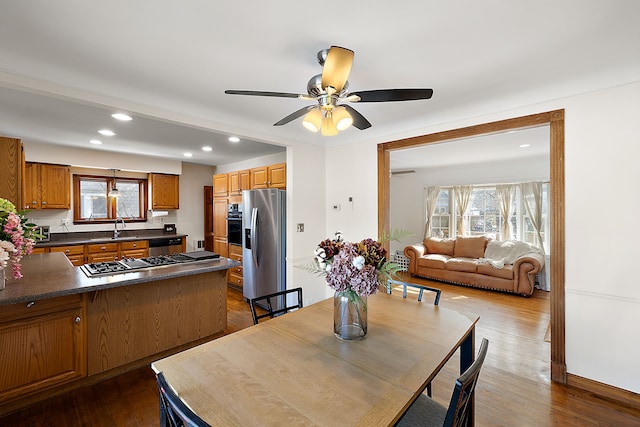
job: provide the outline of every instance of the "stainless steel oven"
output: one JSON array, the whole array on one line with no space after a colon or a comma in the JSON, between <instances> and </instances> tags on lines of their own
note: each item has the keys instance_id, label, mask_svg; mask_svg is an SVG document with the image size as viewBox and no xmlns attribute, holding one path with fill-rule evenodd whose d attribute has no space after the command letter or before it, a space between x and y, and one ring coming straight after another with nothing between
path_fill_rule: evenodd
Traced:
<instances>
[{"instance_id":1,"label":"stainless steel oven","mask_svg":"<svg viewBox=\"0 0 640 427\"><path fill-rule=\"evenodd\" d=\"M242 244L242 204L228 204L227 223L227 235L228 243L231 244L241 246Z\"/></svg>"}]
</instances>

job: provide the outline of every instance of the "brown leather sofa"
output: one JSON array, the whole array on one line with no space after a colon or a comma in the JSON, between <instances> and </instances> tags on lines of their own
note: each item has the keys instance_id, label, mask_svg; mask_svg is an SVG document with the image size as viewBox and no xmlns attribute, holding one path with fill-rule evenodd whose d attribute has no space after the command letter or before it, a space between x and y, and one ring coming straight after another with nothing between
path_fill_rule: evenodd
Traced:
<instances>
[{"instance_id":1,"label":"brown leather sofa","mask_svg":"<svg viewBox=\"0 0 640 427\"><path fill-rule=\"evenodd\" d=\"M426 238L422 244L416 244L405 247L404 254L409 260L408 272L412 275L462 285L508 292L529 296L533 293L537 273L541 271L544 265L544 255L532 246L531 251L510 259L505 258L498 261L485 258L485 251L490 240L484 236L470 237L458 237L453 239ZM493 247L504 243L493 241Z\"/></svg>"}]
</instances>

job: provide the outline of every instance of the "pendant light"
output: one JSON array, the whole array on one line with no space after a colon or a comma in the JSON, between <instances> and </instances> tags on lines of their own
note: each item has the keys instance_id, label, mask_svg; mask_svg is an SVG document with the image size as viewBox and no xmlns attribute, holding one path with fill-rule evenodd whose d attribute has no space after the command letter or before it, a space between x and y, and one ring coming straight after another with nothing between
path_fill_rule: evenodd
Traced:
<instances>
[{"instance_id":1,"label":"pendant light","mask_svg":"<svg viewBox=\"0 0 640 427\"><path fill-rule=\"evenodd\" d=\"M108 196L108 197L112 198L116 198L120 197L120 193L118 189L117 190L116 180L116 176L115 178L116 171L119 171L119 169L110 169L113 173L113 188L109 191Z\"/></svg>"}]
</instances>

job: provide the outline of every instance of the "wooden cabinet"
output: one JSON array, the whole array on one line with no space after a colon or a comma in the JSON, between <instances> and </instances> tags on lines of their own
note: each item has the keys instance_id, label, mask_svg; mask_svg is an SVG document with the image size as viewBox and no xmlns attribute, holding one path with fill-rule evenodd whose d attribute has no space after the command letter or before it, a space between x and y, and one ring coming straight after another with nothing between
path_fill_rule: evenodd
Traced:
<instances>
[{"instance_id":1,"label":"wooden cabinet","mask_svg":"<svg viewBox=\"0 0 640 427\"><path fill-rule=\"evenodd\" d=\"M125 365L169 349L221 333L226 327L226 271L213 272L101 290L96 295L95 299L87 302L87 313L89 333L87 342L88 352L88 374L92 375Z\"/></svg>"},{"instance_id":2,"label":"wooden cabinet","mask_svg":"<svg viewBox=\"0 0 640 427\"><path fill-rule=\"evenodd\" d=\"M252 189L271 188L278 188L282 189L286 188L286 163L269 165L250 169L251 187Z\"/></svg>"},{"instance_id":3,"label":"wooden cabinet","mask_svg":"<svg viewBox=\"0 0 640 427\"><path fill-rule=\"evenodd\" d=\"M238 179L239 183L240 191L247 190L251 189L250 170L242 170L238 171Z\"/></svg>"},{"instance_id":4,"label":"wooden cabinet","mask_svg":"<svg viewBox=\"0 0 640 427\"><path fill-rule=\"evenodd\" d=\"M102 262L107 262L117 260L119 256L118 249L118 243L105 243L101 244L93 244L87 245L87 257L86 259L87 263Z\"/></svg>"},{"instance_id":5,"label":"wooden cabinet","mask_svg":"<svg viewBox=\"0 0 640 427\"><path fill-rule=\"evenodd\" d=\"M2 363L0 363L0 402L8 401L15 398L66 383L85 376L87 371L86 344L86 322L82 295L71 295L26 303L20 303L2 307L0 311L0 341L2 345Z\"/></svg>"},{"instance_id":6,"label":"wooden cabinet","mask_svg":"<svg viewBox=\"0 0 640 427\"><path fill-rule=\"evenodd\" d=\"M158 210L164 209L171 210L179 209L179 176L175 175L159 174L154 173L149 174L151 209Z\"/></svg>"},{"instance_id":7,"label":"wooden cabinet","mask_svg":"<svg viewBox=\"0 0 640 427\"><path fill-rule=\"evenodd\" d=\"M146 240L138 240L140 241L120 242L120 258L143 258L149 256L149 242Z\"/></svg>"},{"instance_id":8,"label":"wooden cabinet","mask_svg":"<svg viewBox=\"0 0 640 427\"><path fill-rule=\"evenodd\" d=\"M4 198L10 201L20 210L23 205L23 172L24 156L22 144L19 139L0 137L0 159L2 159L2 167L0 167L0 198Z\"/></svg>"},{"instance_id":9,"label":"wooden cabinet","mask_svg":"<svg viewBox=\"0 0 640 427\"><path fill-rule=\"evenodd\" d=\"M70 209L70 167L65 165L60 165L26 162L25 167L24 192L24 208L32 210L37 209Z\"/></svg>"},{"instance_id":10,"label":"wooden cabinet","mask_svg":"<svg viewBox=\"0 0 640 427\"><path fill-rule=\"evenodd\" d=\"M242 250L242 246L230 244L228 247L228 258L238 261L242 264L241 265L228 270L227 273L227 281L237 287L242 288L243 284L243 270L242 263L243 257Z\"/></svg>"},{"instance_id":11,"label":"wooden cabinet","mask_svg":"<svg viewBox=\"0 0 640 427\"><path fill-rule=\"evenodd\" d=\"M74 266L82 266L85 262L85 245L74 245L72 246L59 246L50 248L50 252L63 252Z\"/></svg>"},{"instance_id":12,"label":"wooden cabinet","mask_svg":"<svg viewBox=\"0 0 640 427\"><path fill-rule=\"evenodd\" d=\"M228 204L228 199L225 197L214 197L213 200L213 246L214 252L226 257L228 256L227 239L227 222L226 220Z\"/></svg>"},{"instance_id":13,"label":"wooden cabinet","mask_svg":"<svg viewBox=\"0 0 640 427\"><path fill-rule=\"evenodd\" d=\"M213 198L220 197L228 197L228 174L224 174L217 174L213 176Z\"/></svg>"}]
</instances>

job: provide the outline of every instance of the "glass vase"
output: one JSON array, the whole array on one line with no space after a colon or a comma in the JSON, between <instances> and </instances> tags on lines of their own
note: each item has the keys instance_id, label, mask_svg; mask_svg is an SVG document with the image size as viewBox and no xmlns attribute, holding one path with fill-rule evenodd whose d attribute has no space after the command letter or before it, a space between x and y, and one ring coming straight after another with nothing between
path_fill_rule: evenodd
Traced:
<instances>
[{"instance_id":1,"label":"glass vase","mask_svg":"<svg viewBox=\"0 0 640 427\"><path fill-rule=\"evenodd\" d=\"M362 297L352 290L338 291L334 293L334 332L335 336L343 340L359 340L364 338L367 333L367 301L366 297Z\"/></svg>"}]
</instances>

